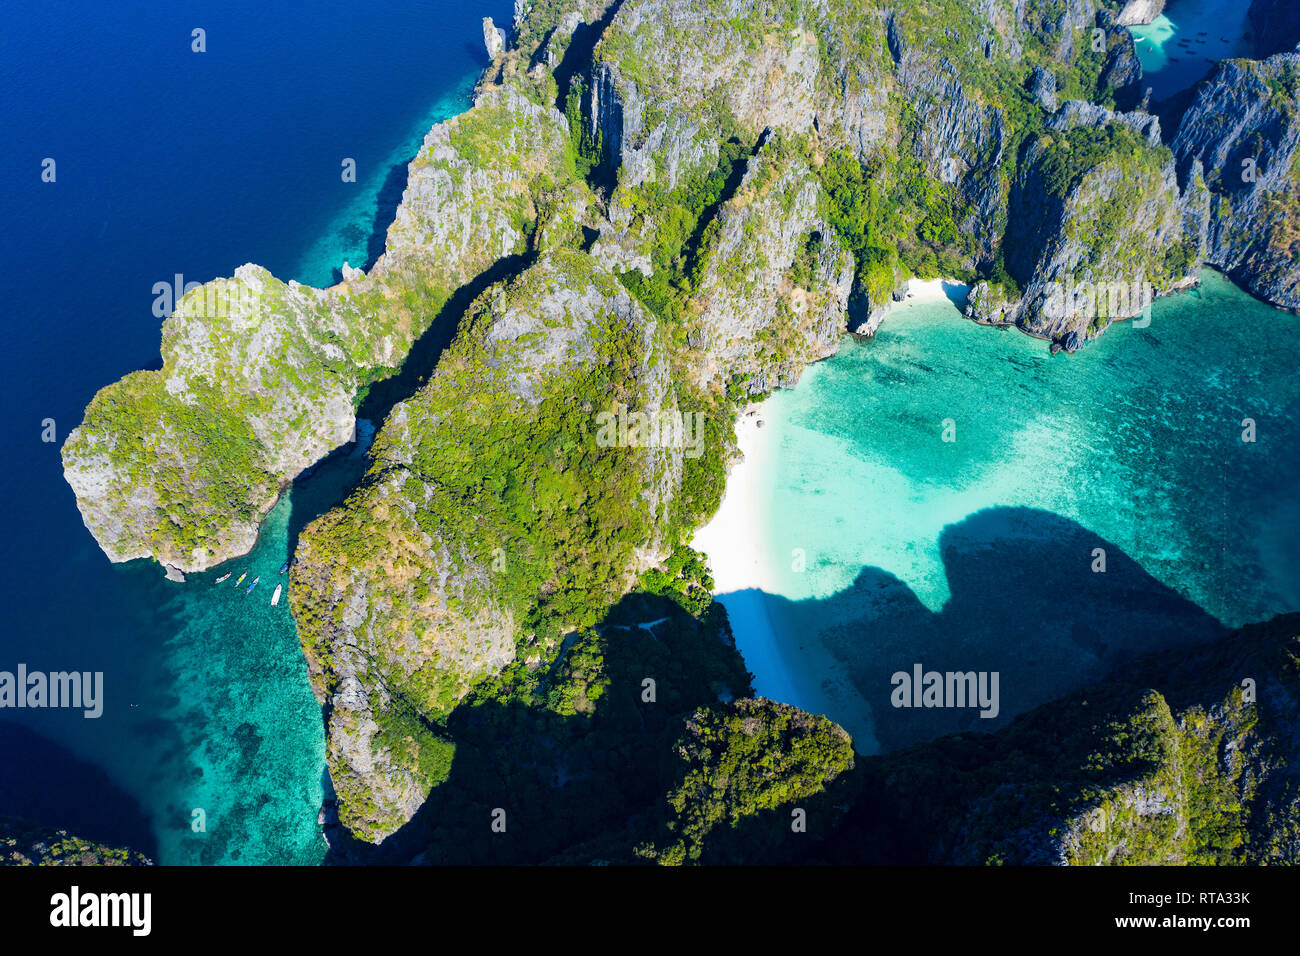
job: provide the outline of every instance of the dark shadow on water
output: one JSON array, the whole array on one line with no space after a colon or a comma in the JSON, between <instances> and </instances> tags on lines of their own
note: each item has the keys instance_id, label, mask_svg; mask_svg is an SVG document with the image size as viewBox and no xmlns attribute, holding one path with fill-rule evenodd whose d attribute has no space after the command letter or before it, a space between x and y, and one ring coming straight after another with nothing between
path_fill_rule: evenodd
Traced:
<instances>
[{"instance_id":1,"label":"dark shadow on water","mask_svg":"<svg viewBox=\"0 0 1300 956\"><path fill-rule=\"evenodd\" d=\"M11 721L0 721L0 790L0 816L10 816L47 827L61 829L82 839L137 850L153 860L158 856L155 837L148 817L135 799L118 788L101 769L78 758L60 744Z\"/></svg>"},{"instance_id":2,"label":"dark shadow on water","mask_svg":"<svg viewBox=\"0 0 1300 956\"><path fill-rule=\"evenodd\" d=\"M416 152L404 162L396 164L388 171L377 198L377 206L367 246L367 256L364 268L367 272L372 268L385 250L387 230L394 221L406 187L408 177L407 172L409 164L418 154L421 143Z\"/></svg>"},{"instance_id":3,"label":"dark shadow on water","mask_svg":"<svg viewBox=\"0 0 1300 956\"><path fill-rule=\"evenodd\" d=\"M621 600L598 626L600 651L609 683L592 713L564 715L543 707L493 701L455 710L444 730L457 744L449 778L435 789L412 820L377 847L338 834L327 863L393 863L510 864L547 862L578 846L590 857L626 855L633 834L652 834L662 812L662 797L673 784L672 746L686 716L700 706L716 703L721 692L741 697L749 693L748 677L726 631L725 616L718 607L699 621L665 598L633 593ZM656 680L657 700L644 702L642 680L649 675ZM506 832L492 832L492 813L497 807L505 810ZM638 625L659 621L650 631Z\"/></svg>"},{"instance_id":4,"label":"dark shadow on water","mask_svg":"<svg viewBox=\"0 0 1300 956\"><path fill-rule=\"evenodd\" d=\"M407 183L408 164L418 155L418 151L405 161L393 165L386 174L376 199L376 209L365 239L365 261L361 263L348 263L354 268L358 267L369 273L385 250L388 229L395 219L397 209L401 202ZM341 264L332 269L332 283L337 284L343 280ZM360 232L360 226L349 226L349 232Z\"/></svg>"},{"instance_id":5,"label":"dark shadow on water","mask_svg":"<svg viewBox=\"0 0 1300 956\"><path fill-rule=\"evenodd\" d=\"M711 829L703 863L890 863L974 862L1020 854L1013 862L1050 862L1051 794L1096 791L1148 771L1140 756L1099 767L1090 761L1097 719L1123 719L1141 705L1147 687L1160 688L1174 708L1223 699L1223 675L1260 671L1231 657L1239 650L1216 619L1160 583L1115 545L1057 514L1026 508L992 508L945 528L939 543L952 597L939 613L931 613L902 581L878 568L863 568L852 586L826 600L771 602L787 633L823 642L870 705L883 755L863 757L823 793L800 801L814 827L792 841L789 803ZM718 604L700 623L663 598L632 593L599 624L599 649L609 684L593 711L566 715L542 706L492 700L455 710L439 730L457 743L450 774L406 825L376 847L334 833L328 862L481 864L637 862L631 848L646 840L665 846L666 795L684 779L673 747L690 712L717 703L722 686L739 697L752 692ZM1000 715L985 721L973 710L892 708L890 675L918 663L928 670L999 671ZM639 697L643 677L657 678L660 699L650 706ZM561 689L568 660L562 657L541 694ZM492 832L493 812L505 810L506 832ZM1106 571L1093 572L1096 549L1105 550ZM637 625L664 619L651 633ZM1071 696L1086 689L1086 704Z\"/></svg>"},{"instance_id":6,"label":"dark shadow on water","mask_svg":"<svg viewBox=\"0 0 1300 956\"><path fill-rule=\"evenodd\" d=\"M470 59L474 62L481 68L485 68L491 65L491 58L488 56L485 44L481 42L476 43L467 41L462 45L465 52L469 55Z\"/></svg>"},{"instance_id":7,"label":"dark shadow on water","mask_svg":"<svg viewBox=\"0 0 1300 956\"><path fill-rule=\"evenodd\" d=\"M932 613L901 580L881 568L863 567L852 586L827 599L796 602L764 594L778 630L795 638L778 636L786 663L800 659L798 643L817 642L829 651L866 705L881 751L889 751L951 733L997 730L1018 714L1112 675L1140 656L1171 647L1193 645L1223 637L1228 632L1216 619L1148 574L1121 549L1070 520L1046 511L1026 508L990 508L944 529L939 542L951 596L939 613ZM996 718L980 718L978 708L908 708L891 706L892 674L912 671L916 663L926 671L999 672L999 712ZM1105 572L1093 572L1096 548L1105 551ZM825 675L803 674L803 687L815 687Z\"/></svg>"}]
</instances>

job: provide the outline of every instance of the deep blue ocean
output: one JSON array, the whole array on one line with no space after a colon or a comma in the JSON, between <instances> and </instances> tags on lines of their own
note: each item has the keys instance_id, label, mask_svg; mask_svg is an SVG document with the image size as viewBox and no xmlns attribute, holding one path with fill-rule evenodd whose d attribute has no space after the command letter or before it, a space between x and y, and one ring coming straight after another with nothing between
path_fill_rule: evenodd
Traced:
<instances>
[{"instance_id":1,"label":"deep blue ocean","mask_svg":"<svg viewBox=\"0 0 1300 956\"><path fill-rule=\"evenodd\" d=\"M282 279L327 285L344 260L365 267L400 198L405 166L431 124L465 108L473 82L485 64L480 17L509 23L509 1L397 0L361 5L339 1L54 2L9 7L0 37L0 249L4 344L0 357L5 467L0 470L0 500L6 501L0 592L6 610L0 669L104 671L105 713L96 721L75 712L5 710L0 718L0 814L16 814L106 840L130 843L162 862L318 862L325 848L316 827L323 766L323 733L286 604L269 608L269 587L249 598L210 583L221 570L178 587L145 561L112 566L85 530L60 466L59 448L95 392L133 370L159 366L159 319L153 313L155 283L229 276L242 262L258 262ZM271 518L255 553L235 564L274 579L284 550L289 500ZM355 460L337 462L289 496L332 504ZM356 159L357 182L342 182L341 162ZM191 51L193 29L205 30L206 52ZM54 419L57 441L42 442L43 420ZM41 181L45 158L55 160L55 182ZM196 808L204 811L205 830L192 828Z\"/></svg>"}]
</instances>

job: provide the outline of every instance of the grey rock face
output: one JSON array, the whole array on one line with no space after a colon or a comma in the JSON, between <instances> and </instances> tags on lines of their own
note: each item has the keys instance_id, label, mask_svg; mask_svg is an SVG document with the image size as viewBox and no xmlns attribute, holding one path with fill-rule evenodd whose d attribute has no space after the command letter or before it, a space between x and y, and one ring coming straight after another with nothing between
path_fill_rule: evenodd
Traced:
<instances>
[{"instance_id":1,"label":"grey rock face","mask_svg":"<svg viewBox=\"0 0 1300 956\"><path fill-rule=\"evenodd\" d=\"M1119 123L1129 128L1142 137L1152 146L1158 146L1161 142L1161 128L1157 117L1144 112L1116 112L1098 105L1072 99L1064 104L1058 112L1046 121L1047 128L1062 132L1076 127L1085 126L1099 129L1111 123Z\"/></svg>"},{"instance_id":2,"label":"grey rock face","mask_svg":"<svg viewBox=\"0 0 1300 956\"><path fill-rule=\"evenodd\" d=\"M507 35L505 29L496 27L491 17L484 17L482 23L484 42L489 57L494 58L506 49L507 42Z\"/></svg>"},{"instance_id":3,"label":"grey rock face","mask_svg":"<svg viewBox=\"0 0 1300 956\"><path fill-rule=\"evenodd\" d=\"M818 80L821 62L819 40L810 28L765 34L760 43L749 33L751 12L732 20L719 20L713 4L701 4L692 0L640 0L622 4L596 51L592 82L595 93L593 121L600 132L612 166L628 164L633 177L644 177L644 154L639 164L634 154L645 150L662 125L673 123L677 129L663 132L662 147L681 151L686 143L720 140L725 119L755 138L765 128L799 131L811 130L817 110ZM671 166L674 162L656 158L656 166ZM664 57L671 57L672 70L663 69Z\"/></svg>"},{"instance_id":4,"label":"grey rock face","mask_svg":"<svg viewBox=\"0 0 1300 956\"><path fill-rule=\"evenodd\" d=\"M552 30L545 41L542 58L548 66L553 69L559 65L572 39L575 32L584 21L578 12L571 12L560 20L559 24Z\"/></svg>"},{"instance_id":5,"label":"grey rock face","mask_svg":"<svg viewBox=\"0 0 1300 956\"><path fill-rule=\"evenodd\" d=\"M1166 0L1128 0L1116 17L1116 21L1123 26L1131 26L1148 24L1155 20L1164 10Z\"/></svg>"},{"instance_id":6,"label":"grey rock face","mask_svg":"<svg viewBox=\"0 0 1300 956\"><path fill-rule=\"evenodd\" d=\"M700 357L692 369L702 386L716 379L743 379L745 391L758 395L779 387L793 387L805 365L834 353L846 325L846 310L853 277L853 262L830 224L821 218L822 189L801 159L782 154L778 145L769 139L749 162L737 194L719 210L719 238L694 299L701 310L690 340Z\"/></svg>"},{"instance_id":7,"label":"grey rock face","mask_svg":"<svg viewBox=\"0 0 1300 956\"><path fill-rule=\"evenodd\" d=\"M1099 80L1103 86L1109 85L1115 89L1117 104L1123 109L1128 109L1138 104L1142 97L1142 86L1143 72L1137 55L1135 41L1128 29L1117 21L1109 11L1102 10L1098 13L1096 22L1106 33L1107 56Z\"/></svg>"},{"instance_id":8,"label":"grey rock face","mask_svg":"<svg viewBox=\"0 0 1300 956\"><path fill-rule=\"evenodd\" d=\"M1300 309L1300 240L1295 223L1300 220L1300 53L1285 53L1260 61L1238 60L1222 63L1212 77L1199 87L1196 98L1182 120L1172 148L1188 178L1194 176L1197 163L1212 194L1206 259L1263 298L1286 308Z\"/></svg>"},{"instance_id":9,"label":"grey rock face","mask_svg":"<svg viewBox=\"0 0 1300 956\"><path fill-rule=\"evenodd\" d=\"M1104 125L1119 124L1142 136L1143 145L1134 155L1121 145L1063 190L1049 176L1056 162L1045 142L1031 145L1011 192L1010 217L1018 229L1007 237L1006 268L1022 282L1022 295L1012 302L987 282L974 287L965 313L979 322L1014 325L1071 352L1102 332L1110 322L1144 314L1153 298L1186 285L1199 262L1208 199L1202 183L1191 181L1180 191L1172 155L1160 145L1158 124L1147 114L1120 114L1072 101L1047 120L1049 128L1065 131L1081 127L1104 134Z\"/></svg>"},{"instance_id":10,"label":"grey rock face","mask_svg":"<svg viewBox=\"0 0 1300 956\"><path fill-rule=\"evenodd\" d=\"M568 140L568 123L558 111L535 104L514 89L493 86L482 93L473 110L431 128L419 152L408 168L407 184L395 218L388 232L385 254L375 268L380 276L411 266L418 269L436 267L453 288L469 280L502 257L522 252L527 242L521 225L534 217L531 191L539 175L558 168Z\"/></svg>"},{"instance_id":11,"label":"grey rock face","mask_svg":"<svg viewBox=\"0 0 1300 956\"><path fill-rule=\"evenodd\" d=\"M898 71L899 89L914 109L917 120L916 154L932 177L953 184L972 211L961 227L976 238L976 263L991 259L1005 220L1005 200L999 168L1005 147L1005 127L1001 109L982 105L968 93L949 60L910 50L904 55Z\"/></svg>"},{"instance_id":12,"label":"grey rock face","mask_svg":"<svg viewBox=\"0 0 1300 956\"><path fill-rule=\"evenodd\" d=\"M1039 104L1048 112L1054 112L1057 108L1057 88L1056 77L1051 71L1041 67L1036 67L1032 75L1030 86L1030 90Z\"/></svg>"}]
</instances>

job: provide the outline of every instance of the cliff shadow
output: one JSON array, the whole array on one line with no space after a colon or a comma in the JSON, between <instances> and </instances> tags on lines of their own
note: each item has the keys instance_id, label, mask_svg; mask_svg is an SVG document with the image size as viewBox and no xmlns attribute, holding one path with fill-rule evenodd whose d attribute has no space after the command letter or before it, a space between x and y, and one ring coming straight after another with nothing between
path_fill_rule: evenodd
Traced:
<instances>
[{"instance_id":1,"label":"cliff shadow","mask_svg":"<svg viewBox=\"0 0 1300 956\"><path fill-rule=\"evenodd\" d=\"M563 55L553 71L557 87L556 108L563 112L574 78L579 71L590 67L595 46L621 7L624 0L614 0L595 22L578 24ZM540 62L545 50L554 36L556 30L552 30L531 61L530 67Z\"/></svg>"},{"instance_id":2,"label":"cliff shadow","mask_svg":"<svg viewBox=\"0 0 1300 956\"><path fill-rule=\"evenodd\" d=\"M414 343L396 374L371 385L356 415L380 425L395 405L412 397L434 371L443 352L453 341L459 329L461 319L475 298L492 285L524 271L536 261L536 252L529 252L501 257L491 266L453 292L434 317L424 332Z\"/></svg>"},{"instance_id":3,"label":"cliff shadow","mask_svg":"<svg viewBox=\"0 0 1300 956\"><path fill-rule=\"evenodd\" d=\"M362 428L380 428L394 406L411 398L425 383L459 330L461 319L475 298L491 285L522 272L535 261L536 254L531 252L503 257L482 273L455 291L442 306L408 353L398 372L371 385L357 410L359 447L357 441L341 447L305 471L295 480L288 534L288 554L293 555L302 531L309 523L343 502L364 475L369 463L366 453L372 434L362 434Z\"/></svg>"},{"instance_id":4,"label":"cliff shadow","mask_svg":"<svg viewBox=\"0 0 1300 956\"><path fill-rule=\"evenodd\" d=\"M376 209L366 243L366 260L362 268L369 273L385 250L387 232L394 220L406 187L409 164L422 148L423 139L415 153L405 161L395 164L388 170L376 200ZM335 270L335 282L342 281L342 268Z\"/></svg>"},{"instance_id":5,"label":"cliff shadow","mask_svg":"<svg viewBox=\"0 0 1300 956\"><path fill-rule=\"evenodd\" d=\"M542 676L533 704L507 698L468 703L453 711L439 731L457 744L449 774L406 825L378 845L363 844L340 831L332 840L328 863L530 864L547 862L580 846L589 855L582 863L602 854L627 861L635 839L652 837L663 813L662 800L673 780L672 746L686 717L696 708L749 693L749 678L729 636L724 610L716 606L697 619L667 598L635 592L624 597L596 627L567 642L554 663L538 665ZM655 680L654 701L645 700L645 679ZM493 830L494 812L503 811L504 831Z\"/></svg>"},{"instance_id":6,"label":"cliff shadow","mask_svg":"<svg viewBox=\"0 0 1300 956\"><path fill-rule=\"evenodd\" d=\"M117 787L103 770L83 760L57 742L12 721L0 721L0 787L0 816L15 817L40 826L64 830L74 836L94 842L133 849L152 859L157 859L157 845L149 816L132 796Z\"/></svg>"},{"instance_id":7,"label":"cliff shadow","mask_svg":"<svg viewBox=\"0 0 1300 956\"><path fill-rule=\"evenodd\" d=\"M904 582L880 567L863 567L850 587L826 599L795 601L763 594L775 634L778 654L800 695L842 710L826 714L852 731L868 726L880 751L889 751L952 733L990 731L1005 725L1016 715L1104 679L1150 652L1222 638L1228 631L1212 616L1151 576L1117 546L1058 514L1027 508L991 508L944 528L938 543L951 596L937 613L930 611ZM996 716L980 717L995 708L967 705L923 706L922 688L911 688L918 664L922 672L989 674L985 687L992 698L991 674L997 673ZM905 697L913 706L893 706L894 674L907 674ZM829 662L827 673L810 669L807 661ZM1105 571L1095 570L1103 553Z\"/></svg>"}]
</instances>

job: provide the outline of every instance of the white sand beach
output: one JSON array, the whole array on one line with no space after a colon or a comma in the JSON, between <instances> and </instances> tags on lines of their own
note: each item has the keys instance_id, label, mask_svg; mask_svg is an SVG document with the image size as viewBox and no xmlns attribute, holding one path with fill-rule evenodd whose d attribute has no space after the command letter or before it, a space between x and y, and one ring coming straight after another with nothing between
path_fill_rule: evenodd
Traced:
<instances>
[{"instance_id":1,"label":"white sand beach","mask_svg":"<svg viewBox=\"0 0 1300 956\"><path fill-rule=\"evenodd\" d=\"M744 458L734 465L728 477L722 505L712 521L697 532L691 545L706 555L715 579L714 594L727 611L737 645L752 676L755 695L791 704L838 721L853 735L855 748L862 754L878 750L867 709L834 657L815 641L804 642L781 617L781 559L774 554L766 533L769 488L765 485L775 471L780 429L765 417L763 406L754 405L742 412L737 424L737 441Z\"/></svg>"},{"instance_id":2,"label":"white sand beach","mask_svg":"<svg viewBox=\"0 0 1300 956\"><path fill-rule=\"evenodd\" d=\"M795 687L784 677L785 671L763 592L772 588L764 530L759 517L762 512L760 489L763 476L770 467L770 430L765 429L762 405L752 404L739 414L736 428L737 442L743 458L734 464L727 478L723 501L713 520L697 531L691 546L707 555L715 582L714 592L725 606L739 644L743 640L746 667L757 676L763 674L761 694L780 700L794 700Z\"/></svg>"},{"instance_id":3,"label":"white sand beach","mask_svg":"<svg viewBox=\"0 0 1300 956\"><path fill-rule=\"evenodd\" d=\"M754 403L740 413L736 428L737 442L743 458L734 464L728 476L722 504L712 520L696 532L691 546L708 555L715 581L715 592L722 594L753 588L763 588L766 583L761 558L765 552L762 529L754 519L759 510L758 490L769 450L764 428L762 406Z\"/></svg>"},{"instance_id":4,"label":"white sand beach","mask_svg":"<svg viewBox=\"0 0 1300 956\"><path fill-rule=\"evenodd\" d=\"M739 415L736 431L738 446L744 458L733 465L727 480L723 501L712 521L697 531L691 546L707 555L715 581L714 593L725 607L748 670L755 676L755 693L782 702L796 702L802 699L777 638L767 601L775 586L770 564L771 557L761 518L763 511L761 486L771 467L773 429L766 428L762 405L751 405Z\"/></svg>"},{"instance_id":5,"label":"white sand beach","mask_svg":"<svg viewBox=\"0 0 1300 956\"><path fill-rule=\"evenodd\" d=\"M950 301L956 308L962 308L970 291L969 286L949 278L938 278L927 280L913 278L908 280L903 304Z\"/></svg>"}]
</instances>

